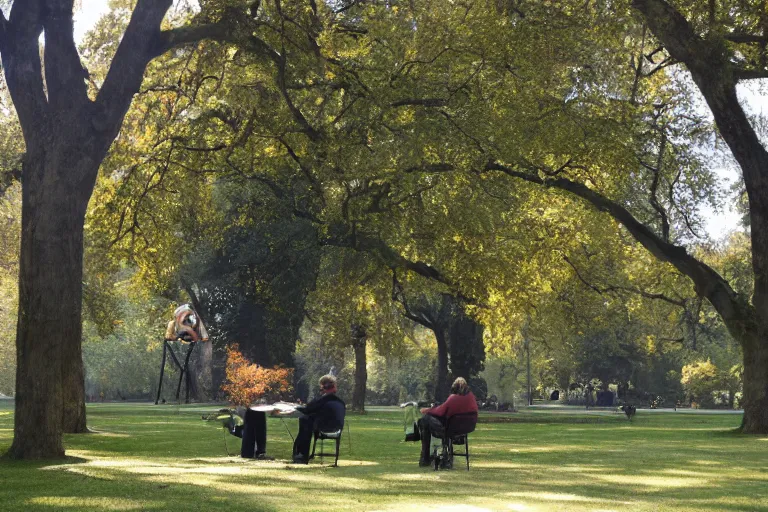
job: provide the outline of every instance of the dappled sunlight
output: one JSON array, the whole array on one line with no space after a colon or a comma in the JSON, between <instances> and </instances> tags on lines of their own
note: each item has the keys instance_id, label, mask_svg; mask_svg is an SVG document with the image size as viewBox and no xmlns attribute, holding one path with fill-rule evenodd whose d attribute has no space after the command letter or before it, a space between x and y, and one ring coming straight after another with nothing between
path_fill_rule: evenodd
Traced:
<instances>
[{"instance_id":1,"label":"dappled sunlight","mask_svg":"<svg viewBox=\"0 0 768 512\"><path fill-rule=\"evenodd\" d=\"M733 431L735 427L722 427L722 428L702 426L703 427L680 427L676 426L672 428L650 427L643 425L632 424L632 426L616 427L620 429L630 429L647 431L680 432L700 432L704 431L709 432L719 432L724 433Z\"/></svg>"},{"instance_id":2,"label":"dappled sunlight","mask_svg":"<svg viewBox=\"0 0 768 512\"><path fill-rule=\"evenodd\" d=\"M236 483L224 480L216 482L216 489L224 492L243 495L256 494L262 495L275 494L281 497L288 494L293 495L301 493L304 488L297 486L293 487L289 486L280 486L270 485L272 486L260 485L257 483L252 484L240 483Z\"/></svg>"},{"instance_id":3,"label":"dappled sunlight","mask_svg":"<svg viewBox=\"0 0 768 512\"><path fill-rule=\"evenodd\" d=\"M529 492L510 492L502 494L512 498L524 498L529 500L540 501L574 502L595 503L601 503L630 506L631 505L636 505L636 502L630 501L615 500L583 496L567 493L554 493L535 491Z\"/></svg>"},{"instance_id":4,"label":"dappled sunlight","mask_svg":"<svg viewBox=\"0 0 768 512\"><path fill-rule=\"evenodd\" d=\"M512 503L507 505L507 509L510 510L517 512L522 512L533 511L537 510L537 507L534 507L518 503Z\"/></svg>"},{"instance_id":5,"label":"dappled sunlight","mask_svg":"<svg viewBox=\"0 0 768 512\"><path fill-rule=\"evenodd\" d=\"M149 508L154 508L161 509L163 504L157 503L153 505L152 502L131 500L127 498L88 497L74 496L41 496L27 499L25 503L29 505L48 506L54 508L69 507L79 510L87 509L123 511L134 510L146 510Z\"/></svg>"},{"instance_id":6,"label":"dappled sunlight","mask_svg":"<svg viewBox=\"0 0 768 512\"><path fill-rule=\"evenodd\" d=\"M507 462L495 461L485 461L473 459L470 465L474 468L501 469L510 469L533 470L537 468L537 465L529 464L524 464Z\"/></svg>"},{"instance_id":7,"label":"dappled sunlight","mask_svg":"<svg viewBox=\"0 0 768 512\"><path fill-rule=\"evenodd\" d=\"M562 472L568 472L581 474L586 473L601 473L606 471L605 466L589 466L577 465L575 466L570 465L554 468L551 469Z\"/></svg>"},{"instance_id":8,"label":"dappled sunlight","mask_svg":"<svg viewBox=\"0 0 768 512\"><path fill-rule=\"evenodd\" d=\"M93 435L103 437L126 438L132 437L128 433L109 431L111 432L94 430L90 433Z\"/></svg>"},{"instance_id":9,"label":"dappled sunlight","mask_svg":"<svg viewBox=\"0 0 768 512\"><path fill-rule=\"evenodd\" d=\"M119 475L115 475L104 471L104 470L85 467L80 467L76 466L66 467L57 466L52 468L44 468L47 469L59 469L69 473L79 475L90 478L107 481L114 481L119 480Z\"/></svg>"},{"instance_id":10,"label":"dappled sunlight","mask_svg":"<svg viewBox=\"0 0 768 512\"><path fill-rule=\"evenodd\" d=\"M338 462L338 467L359 466L378 466L381 464L379 462L368 460L358 460L344 459L340 458ZM323 462L323 465L330 465L330 462L327 462L332 458L326 458L325 462ZM315 462L309 466L312 467L316 467Z\"/></svg>"},{"instance_id":11,"label":"dappled sunlight","mask_svg":"<svg viewBox=\"0 0 768 512\"><path fill-rule=\"evenodd\" d=\"M614 474L612 475L605 475L597 474L592 477L609 483L633 486L642 486L661 489L668 488L702 487L711 486L711 479L703 478L674 478L659 476L621 475Z\"/></svg>"},{"instance_id":12,"label":"dappled sunlight","mask_svg":"<svg viewBox=\"0 0 768 512\"><path fill-rule=\"evenodd\" d=\"M316 486L322 488L329 487L360 490L377 488L382 485L376 481L366 480L358 478L338 476L337 469L316 465L290 465L283 462L257 461L235 458L218 458L192 459L188 462L165 463L143 459L121 459L93 457L85 452L79 452L81 457L88 457L88 461L84 463L51 466L45 469L57 469L92 477L101 478L100 471L115 471L157 478L164 483L171 482L220 487L221 482L219 477L244 477L269 478L292 484L296 483L297 487ZM201 464L204 460L210 463ZM248 489L248 485L241 488Z\"/></svg>"},{"instance_id":13,"label":"dappled sunlight","mask_svg":"<svg viewBox=\"0 0 768 512\"><path fill-rule=\"evenodd\" d=\"M527 446L523 447L521 446L510 448L507 450L512 453L545 453L566 452L570 453L577 452L582 452L593 451L593 447L570 445L557 445L555 446Z\"/></svg>"},{"instance_id":14,"label":"dappled sunlight","mask_svg":"<svg viewBox=\"0 0 768 512\"><path fill-rule=\"evenodd\" d=\"M687 463L692 464L704 465L713 466L718 466L723 464L722 462L710 460L691 460Z\"/></svg>"},{"instance_id":15,"label":"dappled sunlight","mask_svg":"<svg viewBox=\"0 0 768 512\"><path fill-rule=\"evenodd\" d=\"M436 505L434 504L426 505L422 503L413 503L409 504L403 503L398 503L389 508L377 509L370 512L414 511L415 512L492 512L493 509L484 508L466 504L453 504L449 505L443 504Z\"/></svg>"},{"instance_id":16,"label":"dappled sunlight","mask_svg":"<svg viewBox=\"0 0 768 512\"><path fill-rule=\"evenodd\" d=\"M435 482L441 481L440 472L432 471L428 473L425 472L421 473L409 474L407 478L410 481ZM402 481L404 477L402 473L389 473L377 477L382 480L397 481Z\"/></svg>"},{"instance_id":17,"label":"dappled sunlight","mask_svg":"<svg viewBox=\"0 0 768 512\"><path fill-rule=\"evenodd\" d=\"M718 475L714 475L710 472L706 472L694 471L679 469L667 469L665 470L660 470L661 473L666 474L681 476L698 477L704 477L708 478L715 477Z\"/></svg>"}]
</instances>

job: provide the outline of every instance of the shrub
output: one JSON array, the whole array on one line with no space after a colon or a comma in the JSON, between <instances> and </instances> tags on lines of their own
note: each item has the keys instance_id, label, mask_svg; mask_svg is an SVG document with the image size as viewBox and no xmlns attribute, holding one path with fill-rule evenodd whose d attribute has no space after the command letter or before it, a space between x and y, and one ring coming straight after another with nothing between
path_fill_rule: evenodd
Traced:
<instances>
[{"instance_id":1,"label":"shrub","mask_svg":"<svg viewBox=\"0 0 768 512\"><path fill-rule=\"evenodd\" d=\"M233 344L227 347L226 382L221 388L229 397L230 402L235 405L248 406L261 399L271 402L286 399L292 393L293 369L280 367L270 369L251 362L240 353L238 344Z\"/></svg>"},{"instance_id":2,"label":"shrub","mask_svg":"<svg viewBox=\"0 0 768 512\"><path fill-rule=\"evenodd\" d=\"M711 407L715 404L712 396L715 391L721 389L721 381L717 367L709 360L705 361L701 361L686 365L682 369L682 374L681 383L684 389L689 396L692 402L696 402L699 407Z\"/></svg>"}]
</instances>

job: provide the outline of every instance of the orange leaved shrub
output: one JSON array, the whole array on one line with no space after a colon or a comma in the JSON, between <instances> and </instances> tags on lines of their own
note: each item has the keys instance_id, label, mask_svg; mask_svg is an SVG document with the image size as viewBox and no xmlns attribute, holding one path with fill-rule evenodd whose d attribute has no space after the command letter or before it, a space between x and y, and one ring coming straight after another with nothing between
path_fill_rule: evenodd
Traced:
<instances>
[{"instance_id":1,"label":"orange leaved shrub","mask_svg":"<svg viewBox=\"0 0 768 512\"><path fill-rule=\"evenodd\" d=\"M270 369L251 362L240 352L238 344L233 344L227 347L226 383L221 387L234 405L248 406L262 399L271 402L287 399L292 392L293 369L280 367Z\"/></svg>"}]
</instances>

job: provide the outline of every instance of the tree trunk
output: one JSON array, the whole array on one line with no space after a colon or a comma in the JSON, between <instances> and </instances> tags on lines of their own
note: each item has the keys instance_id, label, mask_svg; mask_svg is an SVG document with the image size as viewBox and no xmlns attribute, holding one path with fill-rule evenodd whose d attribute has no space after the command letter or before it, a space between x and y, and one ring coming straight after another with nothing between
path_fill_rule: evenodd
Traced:
<instances>
[{"instance_id":1,"label":"tree trunk","mask_svg":"<svg viewBox=\"0 0 768 512\"><path fill-rule=\"evenodd\" d=\"M365 407L365 401L367 382L367 357L366 353L367 343L367 334L364 326L353 326L353 346L355 354L355 382L352 400L352 409L363 412Z\"/></svg>"},{"instance_id":2,"label":"tree trunk","mask_svg":"<svg viewBox=\"0 0 768 512\"><path fill-rule=\"evenodd\" d=\"M722 300L724 286L712 286L691 276L700 294L711 302L735 339L741 343L744 359L744 413L742 429L745 433L768 434L768 330L764 320L768 315L768 180L765 175L768 164L768 154L750 120L739 103L736 87L740 77L749 77L749 71L739 66L736 53L726 48L719 39L700 36L688 20L666 0L632 0L632 6L640 12L656 37L661 41L672 58L684 63L711 110L719 131L740 166L749 201L753 271L755 276L752 308L743 301Z\"/></svg>"},{"instance_id":3,"label":"tree trunk","mask_svg":"<svg viewBox=\"0 0 768 512\"><path fill-rule=\"evenodd\" d=\"M209 400L213 396L212 375L213 356L212 343L210 340L206 342L198 342L194 350L186 378L190 380L190 393L191 399L198 401L204 401ZM189 296L193 307L203 325L209 330L211 326L207 319L209 318L208 311L203 305L193 287L182 279L182 286Z\"/></svg>"},{"instance_id":4,"label":"tree trunk","mask_svg":"<svg viewBox=\"0 0 768 512\"><path fill-rule=\"evenodd\" d=\"M213 395L212 376L212 366L213 356L212 343L210 342L199 342L193 355L193 360L190 365L192 371L189 376L191 380L194 378L196 384L192 398L198 401L206 401L211 399Z\"/></svg>"},{"instance_id":5,"label":"tree trunk","mask_svg":"<svg viewBox=\"0 0 768 512\"><path fill-rule=\"evenodd\" d=\"M439 316L444 325L444 329L447 334L447 341L450 364L450 379L463 376L468 382L476 377L483 369L485 357L485 348L483 340L483 326L467 314L461 301L452 295L443 294L443 304L444 313ZM485 393L477 393L481 390L472 390L479 397L484 398Z\"/></svg>"},{"instance_id":6,"label":"tree trunk","mask_svg":"<svg viewBox=\"0 0 768 512\"><path fill-rule=\"evenodd\" d=\"M768 350L764 343L743 343L744 367L743 383L744 413L742 423L742 432L753 434L768 434Z\"/></svg>"},{"instance_id":7,"label":"tree trunk","mask_svg":"<svg viewBox=\"0 0 768 512\"><path fill-rule=\"evenodd\" d=\"M17 339L17 363L14 440L9 453L14 458L35 459L63 456L62 432L86 432L84 376L81 346L82 253L84 216L99 164L69 163L66 157L72 153L73 141L61 142L36 151L29 149L24 162L22 186L22 228L20 258ZM79 180L75 177L89 174L91 179Z\"/></svg>"},{"instance_id":8,"label":"tree trunk","mask_svg":"<svg viewBox=\"0 0 768 512\"><path fill-rule=\"evenodd\" d=\"M438 325L434 330L437 343L437 380L435 390L435 399L441 402L446 400L450 391L450 386L448 374L448 346L444 330L442 326Z\"/></svg>"}]
</instances>

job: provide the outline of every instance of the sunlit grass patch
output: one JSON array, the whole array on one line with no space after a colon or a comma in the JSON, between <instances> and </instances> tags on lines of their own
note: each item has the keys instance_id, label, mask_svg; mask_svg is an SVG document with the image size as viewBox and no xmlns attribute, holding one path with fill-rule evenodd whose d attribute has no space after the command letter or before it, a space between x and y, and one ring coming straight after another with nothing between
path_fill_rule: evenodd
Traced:
<instances>
[{"instance_id":1,"label":"sunlit grass patch","mask_svg":"<svg viewBox=\"0 0 768 512\"><path fill-rule=\"evenodd\" d=\"M26 505L41 505L54 508L76 508L80 510L101 510L118 511L145 510L149 508L154 508L150 502L102 497L58 496L40 496L28 499Z\"/></svg>"}]
</instances>

